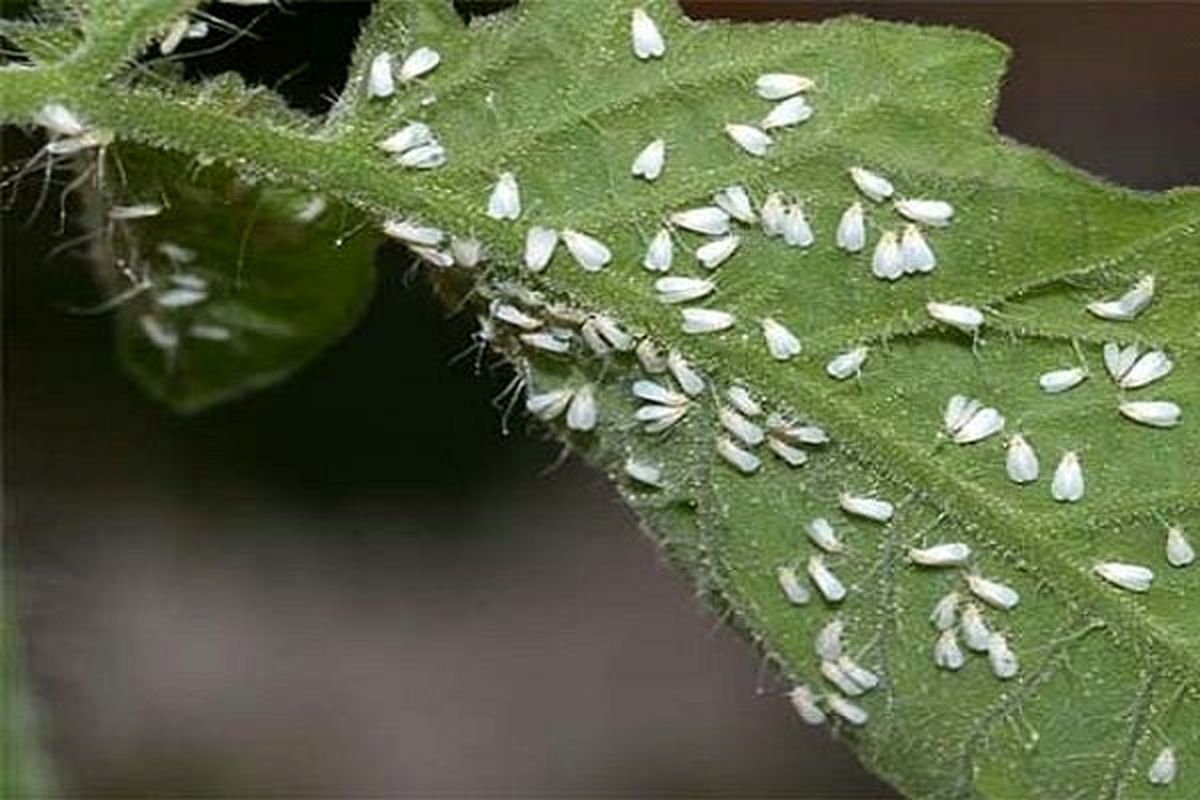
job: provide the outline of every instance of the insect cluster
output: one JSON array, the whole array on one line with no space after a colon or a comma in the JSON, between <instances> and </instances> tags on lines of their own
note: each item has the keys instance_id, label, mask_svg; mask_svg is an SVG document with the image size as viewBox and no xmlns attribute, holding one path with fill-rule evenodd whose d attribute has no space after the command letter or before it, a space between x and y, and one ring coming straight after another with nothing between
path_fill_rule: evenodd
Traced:
<instances>
[{"instance_id":1,"label":"insect cluster","mask_svg":"<svg viewBox=\"0 0 1200 800\"><path fill-rule=\"evenodd\" d=\"M802 467L831 440L825 430L740 383L718 386L683 352L623 323L614 315L557 303L519 283L487 279L478 286L487 310L479 316L479 340L503 351L517 364L526 385L525 409L539 421L561 423L574 436L589 436L606 423L637 428L650 437L668 433L692 416L711 424L716 458L743 476L762 472L764 450L788 468ZM677 311L678 331L688 337L722 333L738 326L738 314L717 304L725 267L737 258L745 238L756 232L789 248L810 249L820 237L802 202L771 190L757 203L745 184L717 186L701 204L665 210L640 257L656 302ZM839 251L869 260L870 274L889 285L939 268L933 238L948 235L956 209L944 199L900 196L885 171L856 164L847 167L847 192L855 192L830 237ZM1013 588L976 570L968 543L950 540L907 549L908 564L915 571L957 570L963 584L943 596L931 611L933 666L951 673L963 669L968 653L984 653L997 680L1013 680L1021 667L1007 635L988 616L1014 611L1021 599ZM530 211L515 169L496 172L481 211L496 224L520 226L520 271L533 278L549 269L561 247L584 273L602 272L614 263L613 250L593 231L528 222ZM820 630L813 645L828 692L800 683L788 695L803 721L823 725L831 715L852 726L864 726L870 717L858 699L888 679L862 664L866 652L849 653L844 619L835 615ZM758 121L730 121L721 128L738 158L763 159L787 132L813 118L813 79L786 71L758 76L753 91L770 105ZM837 573L851 550L828 517L817 517L804 527L814 551L805 558L776 565L774 577L790 606L814 606L814 591L824 606L838 608L854 590ZM1116 409L1122 418L1153 429L1180 425L1183 410L1171 400L1125 400L1123 394L1150 386L1172 372L1174 360L1162 350L1110 343L1103 346L1103 367L1123 397ZM534 386L536 359L572 359L577 353L604 361L626 358L638 371L628 388L636 406L631 419L607 420L599 380L572 379L555 385ZM475 270L495 255L475 235L455 235L415 219L397 216L384 222L383 232L435 268ZM180 244L162 243L158 253L171 267L164 284L139 276L132 292L151 291L158 311L203 305L211 291L203 275L189 268L196 254ZM438 51L418 46L403 56L380 52L367 63L363 86L370 101L383 101L432 74L442 62ZM426 122L410 121L375 144L401 169L420 171L444 168L452 155ZM942 434L956 446L976 445L1004 433L1007 418L999 409L958 393L948 400L941 422ZM67 155L107 145L112 135L88 126L62 105L50 104L37 119L53 135L46 154ZM1146 274L1119 298L1090 302L1086 312L1106 321L1133 322L1153 303L1156 279ZM156 312L139 318L147 340L168 353L178 347L181 335L221 342L232 336L223 326L194 322L182 331ZM659 182L677 156L664 136L632 152L626 179L634 186ZM1015 433L1006 440L1004 470L1011 483L1028 486L1041 480L1040 459L1028 433ZM935 299L923 308L930 321L977 340L986 320L984 309ZM1082 456L1075 449L1061 454L1048 487L1054 501L1080 503L1087 494ZM755 320L766 353L776 362L789 362L804 352L801 338L777 315ZM651 15L638 8L629 19L632 57L645 62L666 58L667 42ZM898 509L892 502L867 494L843 492L837 510L855 520L892 526ZM1097 578L1128 592L1147 592L1154 581L1153 570L1142 565L1107 560L1092 567ZM644 492L663 491L677 479L646 454L628 452L623 466L626 477ZM856 343L823 364L829 380L860 379L872 347ZM1043 373L1036 379L1045 396L1068 394L1089 379L1087 366L1068 366ZM1165 557L1173 568L1191 565L1196 554L1181 527L1168 526ZM208 29L186 18L165 32L160 48L165 55ZM110 208L111 222L123 224L163 213L162 204L144 202ZM1175 751L1165 747L1148 771L1151 783L1169 784L1176 772ZM312 197L296 210L296 222L311 223L326 211L323 198ZM692 253L698 275L675 274L677 254L699 236ZM869 220L894 213L870 249Z\"/></svg>"},{"instance_id":2,"label":"insect cluster","mask_svg":"<svg viewBox=\"0 0 1200 800\"><path fill-rule=\"evenodd\" d=\"M758 449L765 448L790 468L807 464L811 448L824 446L830 438L819 426L794 420L743 385L713 386L679 350L627 329L611 315L558 307L528 292L493 302L481 324L481 338L501 346L514 332L518 345L509 355L567 356L578 349L600 358L629 354L642 372L629 387L637 404L632 422L652 436L668 432L703 406L710 406L718 431L714 436L716 457L738 473L752 476L765 468ZM771 190L757 203L748 186L736 183L713 188L709 203L668 210L648 238L640 265L651 274L656 302L679 311L679 331L688 336L715 334L737 327L739 315L717 303L726 266L735 262L752 231L802 250L814 246L819 235L801 202ZM854 164L846 169L850 186L861 196L846 206L831 237L836 248L850 255L869 253L869 273L886 284L933 272L940 267L932 239L953 226L955 206L942 199L899 196L891 180L879 170ZM1013 680L1021 671L1017 653L994 615L1011 613L1021 601L1017 592L1002 581L978 573L967 542L950 541L909 548L908 561L915 571L958 570L963 585L945 594L932 610L934 667L953 673L965 668L968 653L983 653L996 679ZM844 622L836 616L819 631L815 646L827 692L799 684L788 695L803 720L819 725L833 716L854 727L866 724L870 716L858 699L888 679L860 663L866 654L846 652ZM739 154L764 158L784 132L811 119L816 112L807 97L816 84L803 75L782 72L760 75L753 87L760 98L773 104L759 122L730 121L722 130ZM826 607L842 604L853 590L837 573L849 549L826 517L805 526L815 551L801 560L777 565L775 577L786 601L795 607L811 606L815 593ZM534 276L550 268L560 244L579 268L592 274L611 267L613 249L594 232L570 228L557 229L535 222L526 226L520 264ZM564 417L567 430L586 435L603 421L595 385L584 383L529 390L526 409L543 421ZM1001 410L961 394L950 398L941 424L945 437L959 446L975 445L1002 434L1007 422ZM1122 392L1148 386L1171 371L1171 358L1162 351L1106 346L1105 367ZM667 137L657 137L630 154L628 177L633 183L653 184L669 171L676 155ZM962 303L931 299L924 310L932 322L977 340L986 321L985 310ZM487 216L500 223L520 224L524 214L520 181L512 170L498 174L485 207ZM1106 320L1132 321L1150 305L1156 286L1149 275L1119 299L1089 303L1087 311ZM1066 504L1081 502L1085 494L1083 463L1078 451L1062 453L1049 485L1052 498ZM1004 471L1014 484L1033 484L1040 479L1039 459L1028 436L1017 432L1007 442ZM765 349L775 361L788 362L803 353L802 339L779 317L757 319ZM665 58L668 46L654 21L641 9L630 20L633 56L646 61ZM1181 421L1179 407L1167 401L1130 401L1118 405L1121 416L1147 426L1170 427ZM623 466L626 477L647 492L668 489L675 479L645 454L629 454ZM843 493L838 500L842 514L881 524L892 524L896 506L877 497ZM1106 561L1093 567L1097 577L1128 591L1147 591L1154 576L1147 567ZM827 377L840 382L860 377L872 349L861 343L833 356L825 365ZM1040 375L1038 384L1047 396L1069 392L1089 377L1085 367L1067 367ZM1181 528L1170 528L1167 560L1180 567L1195 558ZM868 219L888 210L899 219L869 247ZM680 251L689 249L700 274L676 274ZM1162 756L1155 763L1152 781L1170 780ZM409 235L399 238L414 248L432 245Z\"/></svg>"}]
</instances>

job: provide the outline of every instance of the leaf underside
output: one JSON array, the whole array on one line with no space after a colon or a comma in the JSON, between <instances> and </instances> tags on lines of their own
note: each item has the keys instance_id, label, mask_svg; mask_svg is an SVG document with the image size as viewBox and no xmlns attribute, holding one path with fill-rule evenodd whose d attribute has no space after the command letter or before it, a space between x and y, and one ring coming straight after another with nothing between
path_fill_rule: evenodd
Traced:
<instances>
[{"instance_id":1,"label":"leaf underside","mask_svg":"<svg viewBox=\"0 0 1200 800\"><path fill-rule=\"evenodd\" d=\"M538 391L591 383L599 393L600 425L587 435L556 428L582 455L607 472L682 570L771 656L784 680L826 691L812 639L830 619L844 621L847 652L882 677L881 686L858 700L871 716L866 726L834 725L870 766L913 797L1188 797L1190 772L1200 763L1200 567L1170 568L1163 553L1167 524L1200 534L1200 435L1188 414L1200 404L1196 349L1200 341L1200 192L1136 193L1103 184L1045 154L998 137L991 122L1007 51L982 34L845 18L817 25L694 23L667 0L588 2L533 0L465 27L446 3L377 2L340 101L323 121L255 112L244 91L179 85L162 70L70 84L49 66L41 96L0 72L0 96L18 116L45 101L45 87L123 139L197 155L335 198L374 217L405 216L484 241L490 258L476 270L433 270L435 281L469 282L482 300L536 290L548 302L610 316L636 335L681 352L706 376L712 392L698 398L683 421L660 436L639 431L630 384L644 375L632 353L598 357L576 340L567 358L525 349L502 323L496 344ZM223 318L244 351L183 343L167 373L137 328L127 324L124 346L178 407L198 407L284 373L352 321L366 294L364 235L330 259L342 222L294 226L295 206L231 177L180 184L185 161L145 157L145 174L101 193L107 203L136 202L127 190L156 182L172 204L161 217L118 227L150 243L182 237L213 251L214 310L235 303L247 314ZM709 203L713 191L737 182L760 203L773 190L802 202L818 241L801 250L741 225L741 249L715 273L717 292L702 304L737 314L732 330L697 337L681 333L679 309L660 304L640 260L667 213ZM1022 602L1012 611L985 610L988 625L1005 634L1021 665L1011 681L995 677L985 656L971 655L958 673L935 669L930 609L947 591L965 592L964 571L917 568L907 548L952 541L972 546L969 568L1018 589ZM887 174L903 196L947 199L957 210L951 225L924 231L940 261L935 272L890 283L871 277L870 251L881 232L904 226L890 206L867 202L870 246L854 256L835 248L832 229L857 194L845 170L861 163ZM724 389L747 386L768 410L818 424L832 437L795 470L759 448L763 469L746 477L715 455ZM811 75L813 119L780 133L764 159L743 154L721 131L726 122L757 122L771 108L752 91L758 74L777 71ZM964 447L941 437L942 409L954 393L997 407L1042 458L1042 478L1020 487L1005 477L1003 435ZM844 602L789 606L776 584L776 567L804 564L815 551L803 528L814 517L829 517L848 549L825 560L850 590ZM611 247L614 261L601 273L584 272L561 246L547 270L534 276L520 266L525 232L530 224L586 231ZM419 45L439 49L443 64L385 101L366 97L363 77L371 57L385 49L402 55ZM1099 351L1107 341L1165 349L1175 372L1146 388L1121 392L1105 372ZM391 164L375 143L414 119L429 123L450 155L446 167L418 174ZM1156 299L1135 322L1107 322L1087 314L1086 302L1118 296L1145 273L1157 277ZM1170 399L1185 408L1183 425L1158 431L1123 419L1116 406L1131 399ZM668 43L665 58L641 62L629 49L629 11L639 5L655 17ZM924 313L929 299L984 307L987 321L977 338L934 324ZM1055 503L1049 476L1064 451L1080 452L1088 489L1081 503ZM483 213L499 172L517 174L526 208L519 222L496 222ZM1147 565L1157 575L1149 593L1136 595L1100 582L1092 567L1107 560ZM887 525L849 517L837 509L841 492L887 497L898 509ZM770 358L758 325L768 316L800 335L804 353L783 364ZM91 48L125 54L137 29L96 12ZM656 137L667 140L667 169L653 184L629 176L632 157ZM303 349L273 353L251 324L268 305L270 321L308 337ZM835 382L823 370L829 358L859 344L871 349L860 378ZM1069 393L1046 395L1036 377L1084 361L1091 376ZM1167 744L1178 754L1180 777L1168 788L1150 785L1146 768ZM640 487L622 472L627 456L662 466L665 488ZM672 274L708 277L689 253L703 238L681 232ZM123 4L166 21L187 4L128 0ZM232 193L230 213L211 207L219 192Z\"/></svg>"}]
</instances>

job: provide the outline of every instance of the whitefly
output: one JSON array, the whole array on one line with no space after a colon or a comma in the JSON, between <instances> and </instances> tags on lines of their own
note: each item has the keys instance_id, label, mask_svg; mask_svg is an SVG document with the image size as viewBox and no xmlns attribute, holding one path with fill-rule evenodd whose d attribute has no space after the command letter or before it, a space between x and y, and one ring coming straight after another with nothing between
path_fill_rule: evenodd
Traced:
<instances>
[{"instance_id":1,"label":"whitefly","mask_svg":"<svg viewBox=\"0 0 1200 800\"><path fill-rule=\"evenodd\" d=\"M642 263L647 270L654 272L666 272L670 270L673 262L674 249L673 240L669 229L663 227L658 230L649 244Z\"/></svg>"},{"instance_id":2,"label":"whitefly","mask_svg":"<svg viewBox=\"0 0 1200 800\"><path fill-rule=\"evenodd\" d=\"M715 269L724 263L733 256L740 246L741 240L739 236L730 234L710 241L698 247L694 254L699 262L708 269Z\"/></svg>"},{"instance_id":3,"label":"whitefly","mask_svg":"<svg viewBox=\"0 0 1200 800\"><path fill-rule=\"evenodd\" d=\"M864 346L859 346L836 356L826 364L826 373L832 378L839 380L845 380L859 375L870 350Z\"/></svg>"},{"instance_id":4,"label":"whitefly","mask_svg":"<svg viewBox=\"0 0 1200 800\"><path fill-rule=\"evenodd\" d=\"M744 152L752 156L759 157L764 157L773 142L770 136L760 128L751 125L736 123L726 124L724 129L727 136Z\"/></svg>"},{"instance_id":5,"label":"whitefly","mask_svg":"<svg viewBox=\"0 0 1200 800\"><path fill-rule=\"evenodd\" d=\"M827 602L838 603L845 599L848 593L846 587L828 566L821 555L813 555L809 558L807 568L810 579Z\"/></svg>"},{"instance_id":6,"label":"whitefly","mask_svg":"<svg viewBox=\"0 0 1200 800\"><path fill-rule=\"evenodd\" d=\"M644 9L639 7L634 9L631 13L631 42L634 55L641 60L647 60L664 57L666 49L665 41L657 24Z\"/></svg>"},{"instance_id":7,"label":"whitefly","mask_svg":"<svg viewBox=\"0 0 1200 800\"><path fill-rule=\"evenodd\" d=\"M786 327L775 319L768 317L761 320L761 327L769 352L774 359L780 361L786 361L800 354L802 348L800 340Z\"/></svg>"},{"instance_id":8,"label":"whitefly","mask_svg":"<svg viewBox=\"0 0 1200 800\"><path fill-rule=\"evenodd\" d=\"M743 185L732 185L716 192L713 197L714 203L732 218L745 224L757 224L758 218L748 192Z\"/></svg>"},{"instance_id":9,"label":"whitefly","mask_svg":"<svg viewBox=\"0 0 1200 800\"><path fill-rule=\"evenodd\" d=\"M692 232L712 236L721 236L730 232L730 217L727 212L717 206L708 206L689 209L671 214L669 220L672 225Z\"/></svg>"}]
</instances>

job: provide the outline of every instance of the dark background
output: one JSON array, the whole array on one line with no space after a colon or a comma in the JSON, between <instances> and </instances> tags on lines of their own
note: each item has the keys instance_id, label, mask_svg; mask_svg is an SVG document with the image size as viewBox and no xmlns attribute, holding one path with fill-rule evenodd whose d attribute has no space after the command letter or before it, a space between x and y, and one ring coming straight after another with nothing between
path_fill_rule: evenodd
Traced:
<instances>
[{"instance_id":1,"label":"dark background","mask_svg":"<svg viewBox=\"0 0 1200 800\"><path fill-rule=\"evenodd\" d=\"M71 252L47 255L59 240L55 214L23 224L36 191L31 182L3 217L6 546L18 591L23 639L49 750L69 791L85 797L731 796L892 797L825 733L796 723L753 651L696 602L689 586L672 573L605 481L518 420L506 436L494 401L509 376L450 359L469 345L470 321L446 317L420 282L405 282L399 254L379 251L379 293L359 329L289 384L198 418L176 419L138 394L116 370L107 320L67 315L62 309L89 293L85 263ZM830 3L824 2L688 2L695 16L819 18L857 10L879 17L966 26L987 31L1016 50L997 119L1001 131L1120 183L1149 190L1200 181L1200 6L1192 3ZM344 79L345 59L366 5L309 3L284 11L221 10L262 35L188 65L197 76L232 67L281 89L298 106L318 112ZM4 160L25 157L37 142L7 130Z\"/></svg>"}]
</instances>

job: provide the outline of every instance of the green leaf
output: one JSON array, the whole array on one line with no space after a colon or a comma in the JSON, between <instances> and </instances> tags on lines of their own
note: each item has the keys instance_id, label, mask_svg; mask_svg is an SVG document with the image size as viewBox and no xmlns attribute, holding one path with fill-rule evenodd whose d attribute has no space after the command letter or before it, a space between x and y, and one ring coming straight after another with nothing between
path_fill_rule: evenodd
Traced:
<instances>
[{"instance_id":1,"label":"green leaf","mask_svg":"<svg viewBox=\"0 0 1200 800\"><path fill-rule=\"evenodd\" d=\"M595 384L601 423L591 434L556 430L612 478L676 561L778 665L782 681L827 691L813 647L814 635L835 617L844 623L846 652L881 676L881 686L859 700L871 717L865 726L834 724L868 764L914 797L1187 797L1187 772L1200 762L1200 633L1200 567L1171 568L1164 559L1165 528L1174 523L1200 536L1200 435L1190 416L1198 401L1200 191L1139 194L1102 184L1047 155L997 137L991 122L1007 51L992 39L962 31L843 19L818 25L695 23L666 1L587 3L529 0L513 11L463 27L443 2L379 2L340 101L321 129L252 115L226 98L161 90L131 74L65 85L51 72L0 73L0 106L9 117L29 116L52 93L120 136L196 153L340 197L380 216L404 215L485 241L491 258L483 269L433 271L438 282L473 281L471 298L515 298L531 313L550 318L553 305L610 316L625 328L693 361L714 390L694 400L685 420L660 437L639 432L630 385L644 374L630 353L594 357L576 338L566 359L537 354L500 322L491 338L539 390ZM818 242L800 251L743 225L741 249L716 275L717 292L705 303L737 314L732 331L701 336L681 333L679 308L659 304L641 260L647 242L669 212L708 203L713 190L744 183L759 204L773 190L802 202ZM940 262L934 273L886 283L870 275L870 250L852 257L834 248L832 232L843 209L859 197L846 172L860 163L886 173L902 195L945 199L957 208L951 225L926 231ZM914 567L908 548L952 540L971 545L970 567L1021 592L1015 610L984 610L988 625L1003 633L1021 663L1016 677L1002 681L978 654L956 673L934 668L930 609L948 591L966 592L964 571ZM741 475L715 454L723 393L734 383L748 387L767 409L821 425L832 437L797 470L759 450L765 465L752 476ZM812 120L780 133L764 159L739 151L721 130L729 122L757 122L770 108L752 90L757 75L778 70L814 77ZM942 436L942 409L959 392L1001 409L1010 431L1026 433L1042 459L1042 479L1019 487L1005 477L1003 436L961 447ZM825 560L850 590L844 602L791 607L775 584L778 566L804 565L815 552L803 530L817 516L829 517L847 548ZM616 257L601 273L583 272L561 247L547 271L533 276L520 266L525 232L530 224L582 230L606 242ZM418 45L438 48L442 65L386 101L365 97L362 74L383 47L402 55ZM1102 367L1101 346L1108 341L1166 349L1175 372L1148 388L1119 392ZM429 123L450 154L447 167L429 172L404 171L376 148L379 141L413 119ZM1156 299L1134 322L1109 322L1088 315L1086 302L1119 295L1144 273L1157 277ZM1139 426L1117 414L1121 399L1171 399L1184 407L1185 422L1169 431ZM642 62L630 53L629 11L640 4L658 21L668 42L665 59ZM495 222L483 214L490 188L501 170L517 174L526 207L520 223ZM924 311L927 300L972 303L987 311L982 333L975 338L933 323ZM1055 503L1049 473L1067 450L1081 452L1088 491L1080 503ZM1106 560L1148 565L1157 575L1150 592L1136 595L1102 582L1092 570ZM889 498L898 511L884 526L847 516L837 506L843 491ZM769 316L799 334L805 352L784 364L770 358L758 327ZM630 177L629 164L645 144L660 136L668 141L667 171L651 185ZM1053 397L1037 388L1039 373L1082 362L1091 370L1082 386ZM836 382L824 373L829 358L859 344L872 348L860 379ZM1145 771L1167 744L1177 752L1182 776L1170 787L1151 787ZM632 484L621 468L629 454L662 466L665 489ZM871 243L904 223L889 206L869 204ZM689 253L701 238L679 235L674 274L703 276Z\"/></svg>"},{"instance_id":2,"label":"green leaf","mask_svg":"<svg viewBox=\"0 0 1200 800\"><path fill-rule=\"evenodd\" d=\"M124 365L149 393L180 411L193 412L280 381L311 359L355 325L371 295L374 273L371 255L378 241L377 234L363 230L362 215L315 194L240 178L223 166L202 166L140 145L119 145L124 180L99 201L99 212L149 202L165 206L162 214L151 218L100 222L101 268L118 308L118 346Z\"/></svg>"}]
</instances>

